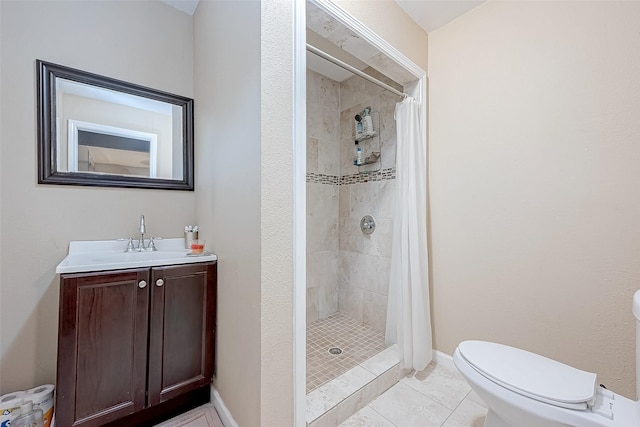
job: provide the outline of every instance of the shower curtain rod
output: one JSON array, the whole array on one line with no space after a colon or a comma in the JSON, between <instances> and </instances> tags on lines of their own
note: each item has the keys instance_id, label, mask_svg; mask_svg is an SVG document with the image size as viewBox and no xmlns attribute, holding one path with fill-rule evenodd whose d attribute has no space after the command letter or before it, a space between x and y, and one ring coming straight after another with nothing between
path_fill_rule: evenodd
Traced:
<instances>
[{"instance_id":1,"label":"shower curtain rod","mask_svg":"<svg viewBox=\"0 0 640 427\"><path fill-rule=\"evenodd\" d=\"M408 96L406 93L401 92L390 86L376 79L369 75L346 63L307 43L306 46L307 50L359 76L395 94L404 98Z\"/></svg>"}]
</instances>

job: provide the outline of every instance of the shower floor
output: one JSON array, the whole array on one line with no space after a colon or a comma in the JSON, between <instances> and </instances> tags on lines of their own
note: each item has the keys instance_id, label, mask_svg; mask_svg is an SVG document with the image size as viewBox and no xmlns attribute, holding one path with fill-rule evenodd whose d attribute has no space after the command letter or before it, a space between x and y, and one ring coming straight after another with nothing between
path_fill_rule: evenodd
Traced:
<instances>
[{"instance_id":1,"label":"shower floor","mask_svg":"<svg viewBox=\"0 0 640 427\"><path fill-rule=\"evenodd\" d=\"M308 393L334 379L385 349L384 334L374 330L341 313L337 313L328 317L307 324L306 355L307 361L306 392ZM328 351L333 348L338 348L343 351L339 354L332 354Z\"/></svg>"}]
</instances>

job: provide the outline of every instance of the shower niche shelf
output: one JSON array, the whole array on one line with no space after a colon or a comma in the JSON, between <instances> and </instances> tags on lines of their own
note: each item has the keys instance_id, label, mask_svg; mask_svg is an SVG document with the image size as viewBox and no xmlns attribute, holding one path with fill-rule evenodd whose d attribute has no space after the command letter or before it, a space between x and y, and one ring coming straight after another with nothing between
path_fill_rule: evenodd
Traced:
<instances>
[{"instance_id":1,"label":"shower niche shelf","mask_svg":"<svg viewBox=\"0 0 640 427\"><path fill-rule=\"evenodd\" d=\"M372 119L373 130L373 134L359 134L355 132L356 127L354 122L354 131L353 135L354 147L354 151L356 148L356 144L361 148L362 152L361 158L363 163L357 165L359 173L363 174L375 172L381 170L381 149L382 143L380 137L380 115L378 111L370 111L370 115ZM360 112L359 114L364 117L364 112Z\"/></svg>"}]
</instances>

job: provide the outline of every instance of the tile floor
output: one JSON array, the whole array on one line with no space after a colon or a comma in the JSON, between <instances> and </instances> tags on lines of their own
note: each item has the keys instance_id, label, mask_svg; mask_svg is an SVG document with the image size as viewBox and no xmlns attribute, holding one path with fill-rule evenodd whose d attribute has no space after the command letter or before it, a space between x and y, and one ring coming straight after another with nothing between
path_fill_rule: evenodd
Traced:
<instances>
[{"instance_id":1,"label":"tile floor","mask_svg":"<svg viewBox=\"0 0 640 427\"><path fill-rule=\"evenodd\" d=\"M224 427L224 426L212 404L206 404L163 423L157 425L156 427Z\"/></svg>"},{"instance_id":2,"label":"tile floor","mask_svg":"<svg viewBox=\"0 0 640 427\"><path fill-rule=\"evenodd\" d=\"M334 427L346 420L398 382L402 375L400 367L400 357L396 344L386 349L363 362L336 378L307 394L307 423L309 427Z\"/></svg>"},{"instance_id":3,"label":"tile floor","mask_svg":"<svg viewBox=\"0 0 640 427\"><path fill-rule=\"evenodd\" d=\"M445 359L439 365L433 362L423 371L404 375L400 365L400 357L396 345L385 349L383 335L359 324L352 319L339 313L307 325L307 425L311 427L364 427L483 427L487 409L453 365L452 361ZM156 427L224 427L212 405L208 404L161 424ZM333 355L328 352L329 347L340 347L344 352L339 355Z\"/></svg>"},{"instance_id":4,"label":"tile floor","mask_svg":"<svg viewBox=\"0 0 640 427\"><path fill-rule=\"evenodd\" d=\"M340 424L335 421L338 416L336 411L336 417L329 417L320 425L331 427L405 427L482 427L487 410L484 404L470 388L462 376L451 366L432 363L423 371L405 376L366 406ZM157 426L158 427L224 427L212 405L207 404ZM391 347L385 351L383 355L379 355L362 364L370 369L384 369L394 351ZM362 398L354 394L355 400ZM392 368L386 371L392 373Z\"/></svg>"},{"instance_id":5,"label":"tile floor","mask_svg":"<svg viewBox=\"0 0 640 427\"><path fill-rule=\"evenodd\" d=\"M342 427L358 427L363 426L392 427L483 427L487 410L485 405L471 389L464 379L453 366L449 367L433 363L423 371L403 377L400 381L340 425Z\"/></svg>"},{"instance_id":6,"label":"tile floor","mask_svg":"<svg viewBox=\"0 0 640 427\"><path fill-rule=\"evenodd\" d=\"M383 333L375 331L340 313L337 313L326 318L312 322L307 325L307 341L306 345L307 359L307 368L306 389L308 393L329 382L385 349ZM329 349L334 347L341 348L342 354L330 354Z\"/></svg>"}]
</instances>

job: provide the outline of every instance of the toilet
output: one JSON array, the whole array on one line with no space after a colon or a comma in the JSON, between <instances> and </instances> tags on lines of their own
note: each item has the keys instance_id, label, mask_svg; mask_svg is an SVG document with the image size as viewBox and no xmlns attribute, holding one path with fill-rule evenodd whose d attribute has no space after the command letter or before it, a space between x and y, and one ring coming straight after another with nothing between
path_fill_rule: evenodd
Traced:
<instances>
[{"instance_id":1,"label":"toilet","mask_svg":"<svg viewBox=\"0 0 640 427\"><path fill-rule=\"evenodd\" d=\"M483 427L614 427L640 427L640 402L631 400L599 386L594 373L586 372L534 353L500 344L482 341L464 341L459 344L453 356L454 364L480 398L486 403L489 410ZM636 319L636 342L640 345L640 289L633 298L633 312ZM636 388L640 397L640 355L636 354Z\"/></svg>"}]
</instances>

